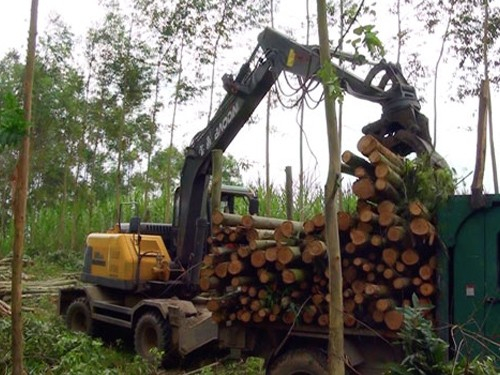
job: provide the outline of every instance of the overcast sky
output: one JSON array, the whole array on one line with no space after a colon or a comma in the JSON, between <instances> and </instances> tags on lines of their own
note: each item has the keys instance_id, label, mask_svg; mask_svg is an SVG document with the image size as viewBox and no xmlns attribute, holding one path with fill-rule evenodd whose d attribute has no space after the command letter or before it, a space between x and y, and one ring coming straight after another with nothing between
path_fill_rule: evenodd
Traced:
<instances>
[{"instance_id":1,"label":"overcast sky","mask_svg":"<svg viewBox=\"0 0 500 375\"><path fill-rule=\"evenodd\" d=\"M452 103L449 99L450 92L445 79L453 74L449 66L442 66L443 82L440 86L438 140L437 149L461 177L471 172L474 166L476 134L464 129L476 127L477 100L471 100L464 104ZM284 111L278 109L272 113L272 122L274 130L271 141L271 160L273 181L277 184L282 184L284 180L284 170L287 165L292 165L295 177L299 171L297 109ZM87 29L95 23L103 14L96 0L75 1L69 0L39 0L39 34L43 33L50 14L60 14L65 22L70 25L74 33L83 38ZM306 111L305 131L313 153L306 150L306 168L311 179L322 185L326 180L328 153L324 120L324 109L322 105L314 111ZM4 5L0 14L0 55L13 48L25 53L31 0L16 0ZM264 176L264 137L265 131L263 105L256 111L260 119L259 123L244 127L227 151L237 158L254 162L254 167L244 175L249 181ZM345 113L342 151L348 149L356 152L356 142L361 137L361 127L380 118L380 106L348 97L345 102L344 115ZM275 17L277 29L284 30L292 29L300 42L304 42L305 0L281 0L281 7ZM175 143L179 147L186 146L194 134L204 126L206 119L199 120L196 108L185 107L181 112L181 120L187 124L179 130ZM378 13L377 27L380 31L382 41L389 47L388 60L395 56L395 51L390 49L395 32L395 18L383 7ZM436 44L424 35L414 47L421 51L425 49L430 67L434 65L437 57ZM244 52L233 51L224 56L227 63L220 66L240 66L247 57L248 49L243 47ZM427 103L423 103L422 112L428 116L432 125L432 106L431 85L424 94L427 98ZM488 192L492 192L491 171L491 164L488 160L485 182ZM171 115L167 107L163 118L166 123ZM245 36L256 42L258 31L253 34ZM315 2L311 0L311 9L315 8ZM219 76L228 72L219 70ZM495 138L500 139L500 135L495 134Z\"/></svg>"}]
</instances>

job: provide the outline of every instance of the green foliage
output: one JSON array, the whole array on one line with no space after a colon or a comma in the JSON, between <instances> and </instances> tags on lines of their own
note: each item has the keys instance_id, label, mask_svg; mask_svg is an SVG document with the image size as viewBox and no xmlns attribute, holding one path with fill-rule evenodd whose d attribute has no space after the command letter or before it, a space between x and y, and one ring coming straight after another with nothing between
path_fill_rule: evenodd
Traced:
<instances>
[{"instance_id":1,"label":"green foliage","mask_svg":"<svg viewBox=\"0 0 500 375\"><path fill-rule=\"evenodd\" d=\"M358 53L360 43L367 49L373 58L378 58L383 57L385 53L383 45L381 41L378 36L378 32L374 30L375 25L362 25L354 29L353 33L360 37L355 39L350 43L355 49L357 55Z\"/></svg>"},{"instance_id":2,"label":"green foliage","mask_svg":"<svg viewBox=\"0 0 500 375\"><path fill-rule=\"evenodd\" d=\"M499 374L495 366L494 359L490 357L469 359L464 357L452 362L447 360L447 356L449 345L443 340L437 336L433 329L432 321L428 320L424 316L425 311L429 309L429 306L421 306L418 301L418 297L414 294L413 299L413 307L406 307L402 309L404 317L404 324L400 332L398 333L405 357L400 364L392 364L385 375L489 375Z\"/></svg>"},{"instance_id":3,"label":"green foliage","mask_svg":"<svg viewBox=\"0 0 500 375\"><path fill-rule=\"evenodd\" d=\"M406 197L408 201L418 199L428 208L430 212L434 212L437 207L448 199L448 197L454 194L456 184L452 170L445 168L434 168L431 163L429 154L417 157L413 160L406 159L403 176L406 192Z\"/></svg>"},{"instance_id":4,"label":"green foliage","mask_svg":"<svg viewBox=\"0 0 500 375\"><path fill-rule=\"evenodd\" d=\"M23 110L16 97L12 92L6 92L0 99L0 148L7 146L14 146L18 144L27 133L28 128L28 124L24 119Z\"/></svg>"},{"instance_id":5,"label":"green foliage","mask_svg":"<svg viewBox=\"0 0 500 375\"><path fill-rule=\"evenodd\" d=\"M156 373L157 364L146 363L139 357L115 350L104 345L103 342L82 334L70 332L64 327L61 320L55 317L49 318L37 316L30 314L25 314L24 328L25 350L24 348L25 367L29 374L80 374L96 375L103 374L152 374ZM11 321L7 319L0 319L0 369L1 374L11 373Z\"/></svg>"},{"instance_id":6,"label":"green foliage","mask_svg":"<svg viewBox=\"0 0 500 375\"><path fill-rule=\"evenodd\" d=\"M322 83L326 86L327 90L327 95L334 98L334 99L342 101L343 99L343 92L340 81L337 74L336 70L332 63L329 61L322 65L322 66L318 72L318 75L321 79Z\"/></svg>"}]
</instances>

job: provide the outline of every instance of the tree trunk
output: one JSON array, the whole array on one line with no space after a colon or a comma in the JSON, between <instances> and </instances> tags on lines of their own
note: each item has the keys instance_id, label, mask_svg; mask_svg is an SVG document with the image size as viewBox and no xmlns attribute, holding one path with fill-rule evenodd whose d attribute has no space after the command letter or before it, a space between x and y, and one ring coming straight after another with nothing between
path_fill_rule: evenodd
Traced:
<instances>
[{"instance_id":1,"label":"tree trunk","mask_svg":"<svg viewBox=\"0 0 500 375\"><path fill-rule=\"evenodd\" d=\"M12 359L13 364L12 375L23 375L23 327L21 311L22 307L22 280L24 241L24 233L26 221L26 216L27 196L29 177L30 139L29 129L28 134L24 137L13 179L14 187L13 205L15 234L14 236L12 270L12 288L11 292L12 296ZM36 49L37 18L38 16L38 0L32 0L31 7L31 14L26 64L23 87L24 93L24 117L28 124L31 122L32 93L33 89L35 55Z\"/></svg>"},{"instance_id":2,"label":"tree trunk","mask_svg":"<svg viewBox=\"0 0 500 375\"><path fill-rule=\"evenodd\" d=\"M340 176L340 153L335 108L335 98L330 95L327 83L323 82L325 94L325 108L330 159L328 177L325 192L326 241L328 249L329 261L329 292L331 297L329 304L329 346L328 350L329 364L329 370L331 374L341 375L345 374L344 359L344 328L342 290L342 276L339 235L336 208L337 187ZM320 57L323 68L330 64L330 52L325 0L317 0L318 30L320 45Z\"/></svg>"}]
</instances>

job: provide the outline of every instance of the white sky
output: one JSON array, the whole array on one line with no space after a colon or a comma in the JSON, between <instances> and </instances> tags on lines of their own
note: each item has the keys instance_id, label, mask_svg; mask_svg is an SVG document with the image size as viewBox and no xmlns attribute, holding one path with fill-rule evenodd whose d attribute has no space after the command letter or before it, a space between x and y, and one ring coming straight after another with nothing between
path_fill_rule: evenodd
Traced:
<instances>
[{"instance_id":1,"label":"white sky","mask_svg":"<svg viewBox=\"0 0 500 375\"><path fill-rule=\"evenodd\" d=\"M447 96L454 94L449 91L446 76L451 76L450 67L444 65L440 68L443 75L439 89L439 117L437 150L457 171L459 176L464 176L473 170L475 157L476 133L463 130L469 127L475 129L476 125L477 99L471 100L464 104L451 103ZM271 176L275 184L283 184L285 166L292 165L294 177L299 174L299 158L298 151L299 137L298 126L296 122L297 109L283 111L279 109L272 112L272 125L275 130L271 137ZM74 33L83 38L86 30L103 15L97 0L74 1L70 0L39 0L39 35L44 32L50 13L60 14L65 22L70 25ZM262 104L256 112L260 119L258 123L245 126L227 151L237 158L254 162L253 168L244 174L246 180L255 181L257 177L264 178L265 106ZM305 166L307 175L321 185L325 184L328 158L324 109L322 105L314 111L307 111L305 119L305 131L314 155L305 149ZM0 13L0 56L13 47L22 53L25 53L31 0L19 0L13 1L1 0L4 4ZM368 123L377 120L380 115L379 106L352 98L346 98L344 109L343 151L347 149L356 152L356 142L362 135L361 128ZM276 27L280 31L293 29L298 41L304 43L305 2L301 0L281 0L281 7L275 17ZM182 108L180 120L181 124L175 140L177 146L182 147L188 144L192 136L206 124L206 119L198 119L198 106ZM391 60L395 55L395 51L389 49L396 31L394 16L386 10L379 10L377 27L389 53L386 59ZM225 67L234 69L233 74L247 57L249 49L243 46L243 54L237 50L227 52ZM424 36L414 48L424 49L430 66L434 65L437 57L436 44ZM424 94L428 103L423 103L422 111L429 119L432 125L432 106L431 85ZM488 159L485 180L486 191L492 192L491 164ZM163 115L165 123L171 116L171 108L167 107ZM254 35L247 35L250 44L256 45L257 31ZM217 77L230 72L220 69ZM315 2L310 0L312 12L315 7ZM312 31L312 38L316 38L316 31ZM494 109L496 99L492 102ZM500 139L500 135L496 134L496 138ZM331 38L336 37L331 33Z\"/></svg>"}]
</instances>

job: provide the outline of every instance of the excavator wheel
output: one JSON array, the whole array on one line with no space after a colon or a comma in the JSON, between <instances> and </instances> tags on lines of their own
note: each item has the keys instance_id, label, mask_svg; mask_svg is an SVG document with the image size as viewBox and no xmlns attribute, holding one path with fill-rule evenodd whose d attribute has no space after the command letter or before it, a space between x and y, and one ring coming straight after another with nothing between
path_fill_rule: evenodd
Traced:
<instances>
[{"instance_id":1,"label":"excavator wheel","mask_svg":"<svg viewBox=\"0 0 500 375\"><path fill-rule=\"evenodd\" d=\"M164 354L161 359L163 366L172 366L178 358L177 353L172 347L172 330L168 320L164 319L158 312L147 312L140 317L135 327L134 338L134 344L136 352L142 357L153 362L155 355L151 350L156 349Z\"/></svg>"},{"instance_id":2,"label":"excavator wheel","mask_svg":"<svg viewBox=\"0 0 500 375\"><path fill-rule=\"evenodd\" d=\"M310 349L301 348L299 349L292 349L282 354L271 363L268 370L267 375L328 375L328 369L327 356L322 351Z\"/></svg>"},{"instance_id":3,"label":"excavator wheel","mask_svg":"<svg viewBox=\"0 0 500 375\"><path fill-rule=\"evenodd\" d=\"M67 310L66 317L66 323L69 329L76 332L83 332L91 336L95 334L94 329L94 323L91 317L91 313L89 303L85 297L81 297L74 300L69 306Z\"/></svg>"}]
</instances>

